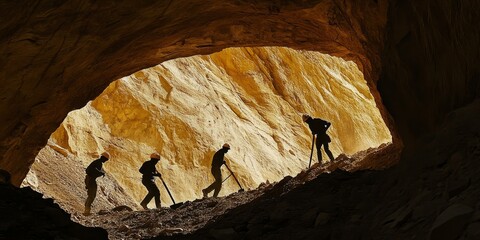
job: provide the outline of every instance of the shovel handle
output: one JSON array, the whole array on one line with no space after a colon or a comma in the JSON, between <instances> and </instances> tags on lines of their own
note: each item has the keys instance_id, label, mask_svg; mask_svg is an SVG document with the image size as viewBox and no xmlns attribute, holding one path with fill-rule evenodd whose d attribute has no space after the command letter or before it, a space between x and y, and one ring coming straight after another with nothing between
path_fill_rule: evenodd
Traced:
<instances>
[{"instance_id":1,"label":"shovel handle","mask_svg":"<svg viewBox=\"0 0 480 240\"><path fill-rule=\"evenodd\" d=\"M174 205L175 204L176 204L174 199L165 182L161 176L159 176L159 177L168 193Z\"/></svg>"},{"instance_id":2,"label":"shovel handle","mask_svg":"<svg viewBox=\"0 0 480 240\"><path fill-rule=\"evenodd\" d=\"M313 154L313 150L315 141L315 134L313 134L312 145L311 149L311 153L309 163L308 169L309 168L311 167L312 158Z\"/></svg>"},{"instance_id":3,"label":"shovel handle","mask_svg":"<svg viewBox=\"0 0 480 240\"><path fill-rule=\"evenodd\" d=\"M242 189L243 191L243 188L234 174L225 162L226 169L227 168L231 174L232 177L233 175L233 177L239 186L241 191Z\"/></svg>"}]
</instances>

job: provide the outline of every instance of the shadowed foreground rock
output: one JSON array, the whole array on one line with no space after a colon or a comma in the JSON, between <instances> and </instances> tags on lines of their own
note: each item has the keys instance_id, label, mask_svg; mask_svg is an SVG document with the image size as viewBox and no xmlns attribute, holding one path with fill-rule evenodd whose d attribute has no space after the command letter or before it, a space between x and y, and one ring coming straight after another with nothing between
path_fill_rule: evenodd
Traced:
<instances>
[{"instance_id":1,"label":"shadowed foreground rock","mask_svg":"<svg viewBox=\"0 0 480 240\"><path fill-rule=\"evenodd\" d=\"M83 226L70 220L70 215L63 211L57 204L53 203L53 199L42 199L42 195L28 188L17 188L7 184L0 184L0 239L93 239L108 239L107 232L100 228L91 228Z\"/></svg>"},{"instance_id":2,"label":"shadowed foreground rock","mask_svg":"<svg viewBox=\"0 0 480 240\"><path fill-rule=\"evenodd\" d=\"M170 239L404 239L428 239L433 240L478 239L479 234L476 228L480 221L480 176L477 169L480 169L480 125L476 122L480 117L480 99L470 105L450 113L448 118L442 125L442 129L414 147L406 149L401 162L392 168L382 171L361 171L350 173L338 170L330 174L322 174L310 181L298 184L302 174L294 178L286 178L258 198L209 221L204 227L193 233L178 233ZM417 163L415 170L410 167L412 161ZM153 239L166 239L165 235ZM383 154L373 154L381 158Z\"/></svg>"}]
</instances>

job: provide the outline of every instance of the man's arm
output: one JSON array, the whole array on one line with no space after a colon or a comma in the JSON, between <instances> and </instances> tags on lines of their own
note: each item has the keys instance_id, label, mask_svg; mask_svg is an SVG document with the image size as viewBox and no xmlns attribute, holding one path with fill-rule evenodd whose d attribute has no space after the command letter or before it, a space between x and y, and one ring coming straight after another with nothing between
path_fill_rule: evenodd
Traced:
<instances>
[{"instance_id":1,"label":"man's arm","mask_svg":"<svg viewBox=\"0 0 480 240\"><path fill-rule=\"evenodd\" d=\"M331 123L327 121L326 120L325 127L326 125L326 130L328 130L328 129L331 125Z\"/></svg>"},{"instance_id":2,"label":"man's arm","mask_svg":"<svg viewBox=\"0 0 480 240\"><path fill-rule=\"evenodd\" d=\"M154 169L154 172L153 176L161 177L161 174L156 170L158 169Z\"/></svg>"},{"instance_id":3,"label":"man's arm","mask_svg":"<svg viewBox=\"0 0 480 240\"><path fill-rule=\"evenodd\" d=\"M99 173L100 173L101 176L105 176L106 172L101 168L100 169L96 168L94 169Z\"/></svg>"},{"instance_id":4,"label":"man's arm","mask_svg":"<svg viewBox=\"0 0 480 240\"><path fill-rule=\"evenodd\" d=\"M102 164L101 162L97 162L94 167L93 169L98 172L101 176L105 176L105 171L103 169Z\"/></svg>"}]
</instances>

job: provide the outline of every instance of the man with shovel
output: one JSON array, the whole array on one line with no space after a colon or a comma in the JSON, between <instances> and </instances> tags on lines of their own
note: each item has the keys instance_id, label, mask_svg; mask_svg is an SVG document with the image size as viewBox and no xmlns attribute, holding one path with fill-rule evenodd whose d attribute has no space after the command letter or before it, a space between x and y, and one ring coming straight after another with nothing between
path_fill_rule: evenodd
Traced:
<instances>
[{"instance_id":1,"label":"man with shovel","mask_svg":"<svg viewBox=\"0 0 480 240\"><path fill-rule=\"evenodd\" d=\"M222 180L221 167L225 163L224 158L225 153L227 153L230 149L230 145L227 143L225 143L222 148L215 153L213 157L212 163L211 172L215 179L215 181L209 186L205 189L202 190L203 196L204 198L208 197L208 193L209 193L213 190L214 190L213 197L217 197L221 188L222 184Z\"/></svg>"},{"instance_id":2,"label":"man with shovel","mask_svg":"<svg viewBox=\"0 0 480 240\"><path fill-rule=\"evenodd\" d=\"M332 152L329 149L329 142L331 142L330 138L326 133L331 124L331 123L322 119L318 118L313 118L307 114L303 114L302 119L304 122L308 124L313 136L314 140L316 134L316 144L318 160L321 165L322 161L322 155L320 150L322 145L324 146L324 151L333 163L334 159ZM310 158L309 169L311 164L313 149L313 145L314 141L312 139L312 150Z\"/></svg>"},{"instance_id":3,"label":"man with shovel","mask_svg":"<svg viewBox=\"0 0 480 240\"><path fill-rule=\"evenodd\" d=\"M158 188L155 183L154 176L161 177L161 174L157 171L155 166L160 160L160 155L157 153L152 153L150 156L151 159L143 163L139 170L142 175L142 184L148 189L148 193L145 197L140 204L146 211L148 208L147 206L153 197L155 200L156 208L161 208L160 196L160 192Z\"/></svg>"},{"instance_id":4,"label":"man with shovel","mask_svg":"<svg viewBox=\"0 0 480 240\"><path fill-rule=\"evenodd\" d=\"M101 176L105 176L105 172L103 169L103 164L107 161L109 160L110 156L108 152L103 152L100 156L100 158L90 163L86 170L85 186L87 190L87 198L85 202L85 209L83 214L86 215L90 215L91 207L92 204L96 196L97 188L97 186L96 179Z\"/></svg>"}]
</instances>

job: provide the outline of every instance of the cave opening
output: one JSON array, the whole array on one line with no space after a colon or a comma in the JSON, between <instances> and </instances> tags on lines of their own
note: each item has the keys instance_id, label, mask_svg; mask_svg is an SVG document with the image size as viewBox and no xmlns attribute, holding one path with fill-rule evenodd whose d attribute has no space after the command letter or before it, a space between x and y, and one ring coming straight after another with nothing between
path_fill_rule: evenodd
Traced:
<instances>
[{"instance_id":1,"label":"cave opening","mask_svg":"<svg viewBox=\"0 0 480 240\"><path fill-rule=\"evenodd\" d=\"M351 156L359 152L368 153L367 149L375 149L392 143L390 131L384 122L362 73L353 62L312 51L304 51L281 47L258 47L253 48L229 48L210 55L200 55L166 61L154 67L140 71L111 83L103 93L80 110L72 111L60 126L51 136L45 148L40 151L23 185L28 185L54 199L66 210L76 216L83 211L83 206L86 195L83 182L86 166L102 152L107 150L111 155L111 160L104 165L108 176L100 180L98 193L93 206L97 210L125 206L139 210L139 203L146 193L138 168L152 152L158 152L163 157L157 167L169 186L177 203L201 198L201 190L213 181L210 171L211 156L226 141L233 147L225 157L245 189L254 189L265 183L277 182L286 176L295 176L308 166L311 143L311 134L301 118L302 112L327 120L333 124L328 133L332 139L330 147L335 157L343 161L352 160ZM226 196L238 191L237 183L231 179L223 184L220 196ZM157 183L161 192L162 206L169 206L172 202L161 183ZM357 163L351 165L350 170L370 167ZM327 163L327 157L323 151L323 163ZM312 162L317 163L316 152ZM385 168L392 163L383 163ZM223 176L229 176L225 169Z\"/></svg>"}]
</instances>

